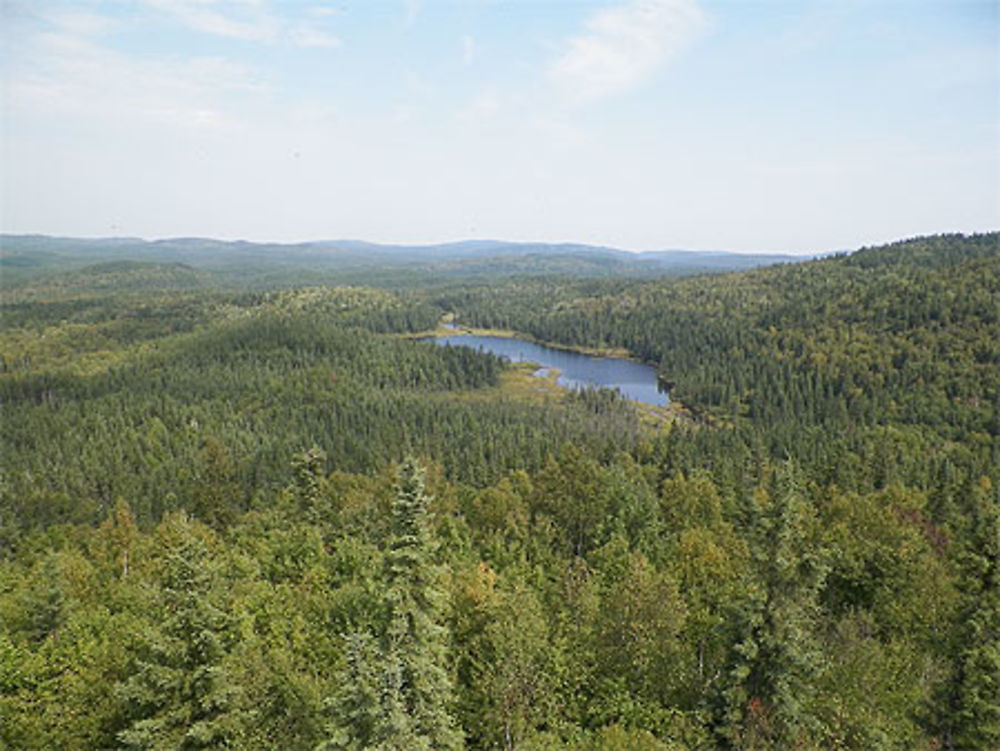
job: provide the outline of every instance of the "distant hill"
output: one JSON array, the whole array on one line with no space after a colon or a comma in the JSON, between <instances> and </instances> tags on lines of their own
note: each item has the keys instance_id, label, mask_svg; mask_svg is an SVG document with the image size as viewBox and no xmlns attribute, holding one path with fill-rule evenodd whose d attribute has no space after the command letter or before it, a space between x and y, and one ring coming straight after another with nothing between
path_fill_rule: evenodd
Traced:
<instances>
[{"instance_id":1,"label":"distant hill","mask_svg":"<svg viewBox=\"0 0 1000 751\"><path fill-rule=\"evenodd\" d=\"M670 250L635 253L612 248L579 244L520 243L490 240L475 240L429 245L384 245L355 240L337 240L287 244L223 241L205 238L175 238L149 241L137 238L90 239L0 234L0 274L8 285L46 273L77 270L96 264L128 261L162 264L184 264L194 269L219 272L231 281L281 279L302 283L304 273L325 275L328 282L381 271L391 279L416 272L446 278L504 275L553 275L583 277L623 276L647 277L744 270L769 265L801 261L801 256Z\"/></svg>"}]
</instances>

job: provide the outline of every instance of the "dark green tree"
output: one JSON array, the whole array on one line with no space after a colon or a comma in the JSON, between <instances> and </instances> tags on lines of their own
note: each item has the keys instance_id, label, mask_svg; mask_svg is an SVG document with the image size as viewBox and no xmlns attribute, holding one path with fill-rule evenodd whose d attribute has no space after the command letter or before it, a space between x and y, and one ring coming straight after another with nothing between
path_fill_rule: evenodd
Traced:
<instances>
[{"instance_id":1,"label":"dark green tree","mask_svg":"<svg viewBox=\"0 0 1000 751\"><path fill-rule=\"evenodd\" d=\"M49 551L40 567L34 585L27 590L24 605L27 618L28 633L33 641L40 642L54 635L66 619L65 606L65 598L63 590L63 577L60 571L56 553Z\"/></svg>"},{"instance_id":2,"label":"dark green tree","mask_svg":"<svg viewBox=\"0 0 1000 751\"><path fill-rule=\"evenodd\" d=\"M235 480L235 465L228 450L222 441L213 436L207 436L198 454L197 460L198 478L197 493L193 507L195 517L216 529L223 529L231 523L240 509L240 489Z\"/></svg>"}]
</instances>

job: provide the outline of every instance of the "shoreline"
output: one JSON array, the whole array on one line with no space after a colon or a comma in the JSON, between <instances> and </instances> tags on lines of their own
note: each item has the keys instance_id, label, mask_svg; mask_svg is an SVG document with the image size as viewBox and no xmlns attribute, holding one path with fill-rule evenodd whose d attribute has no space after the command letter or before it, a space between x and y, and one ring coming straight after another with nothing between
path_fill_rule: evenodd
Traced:
<instances>
[{"instance_id":1,"label":"shoreline","mask_svg":"<svg viewBox=\"0 0 1000 751\"><path fill-rule=\"evenodd\" d=\"M594 357L620 359L656 368L655 364L647 362L633 356L625 349L586 347L545 341L528 334L509 329L495 329L466 326L455 323L452 314L447 314L435 329L406 334L405 338L424 339L457 336L479 336L509 339L517 339L553 349ZM661 424L673 421L695 422L693 416L684 404L670 396L667 406L657 406L634 400L624 399L636 409L642 422L653 421ZM541 376L529 375L546 380L550 379L555 386L559 372L556 368ZM565 389L561 385L556 389Z\"/></svg>"},{"instance_id":2,"label":"shoreline","mask_svg":"<svg viewBox=\"0 0 1000 751\"><path fill-rule=\"evenodd\" d=\"M452 323L447 317L435 329L404 335L408 338L422 338L467 335L517 339L553 349L596 357L620 359L652 367L657 367L656 363L648 362L634 356L627 350L623 348L605 348L581 346L543 340L526 333L508 329L501 329L481 328Z\"/></svg>"}]
</instances>

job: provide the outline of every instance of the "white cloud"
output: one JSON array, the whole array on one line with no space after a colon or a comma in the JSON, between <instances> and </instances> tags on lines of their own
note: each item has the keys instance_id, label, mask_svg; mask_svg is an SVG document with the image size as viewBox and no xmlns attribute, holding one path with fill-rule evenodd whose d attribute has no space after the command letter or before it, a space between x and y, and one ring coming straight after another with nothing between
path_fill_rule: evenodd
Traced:
<instances>
[{"instance_id":1,"label":"white cloud","mask_svg":"<svg viewBox=\"0 0 1000 751\"><path fill-rule=\"evenodd\" d=\"M340 39L326 31L322 26L323 21L336 13L336 9L325 6L314 6L305 9L303 20L295 21L276 11L284 10L280 4L273 6L269 0L144 0L145 4L192 31L249 42L273 43L284 42L300 48L335 48L340 46Z\"/></svg>"},{"instance_id":2,"label":"white cloud","mask_svg":"<svg viewBox=\"0 0 1000 751\"><path fill-rule=\"evenodd\" d=\"M12 110L129 126L140 123L197 130L217 129L231 122L224 112L234 100L256 99L268 89L260 81L260 77L252 68L218 57L183 59L172 57L140 58L102 47L86 37L51 31L26 39L33 63L19 66L10 77L7 95Z\"/></svg>"},{"instance_id":3,"label":"white cloud","mask_svg":"<svg viewBox=\"0 0 1000 751\"><path fill-rule=\"evenodd\" d=\"M697 0L633 0L628 3L599 11L586 20L584 32L569 40L567 50L553 63L548 72L551 81L575 98L586 100L599 98L632 88L638 85L687 44L706 22Z\"/></svg>"},{"instance_id":4,"label":"white cloud","mask_svg":"<svg viewBox=\"0 0 1000 751\"><path fill-rule=\"evenodd\" d=\"M168 15L178 22L194 31L247 41L269 42L276 38L281 27L276 18L270 14L262 3L249 0L145 0L147 5Z\"/></svg>"},{"instance_id":5,"label":"white cloud","mask_svg":"<svg viewBox=\"0 0 1000 751\"><path fill-rule=\"evenodd\" d=\"M501 110L501 103L495 92L491 90L483 90L478 93L467 105L458 111L458 116L460 120L467 122L478 122L486 120L495 116Z\"/></svg>"},{"instance_id":6,"label":"white cloud","mask_svg":"<svg viewBox=\"0 0 1000 751\"><path fill-rule=\"evenodd\" d=\"M339 13L338 9L330 6L313 6L306 11L308 15L316 17L328 17L336 15Z\"/></svg>"},{"instance_id":7,"label":"white cloud","mask_svg":"<svg viewBox=\"0 0 1000 751\"><path fill-rule=\"evenodd\" d=\"M320 48L331 49L339 47L341 43L339 38L317 29L307 26L302 25L293 28L289 33L289 38L295 46L303 48Z\"/></svg>"},{"instance_id":8,"label":"white cloud","mask_svg":"<svg viewBox=\"0 0 1000 751\"><path fill-rule=\"evenodd\" d=\"M120 27L120 23L106 16L80 9L47 9L43 6L41 16L47 22L62 32L70 35L88 37L99 37L115 30Z\"/></svg>"}]
</instances>

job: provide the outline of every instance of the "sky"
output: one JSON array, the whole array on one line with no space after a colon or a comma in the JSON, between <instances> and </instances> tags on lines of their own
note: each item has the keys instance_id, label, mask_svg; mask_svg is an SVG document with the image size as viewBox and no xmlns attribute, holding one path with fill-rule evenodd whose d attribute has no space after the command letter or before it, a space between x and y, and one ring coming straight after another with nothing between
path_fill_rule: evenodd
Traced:
<instances>
[{"instance_id":1,"label":"sky","mask_svg":"<svg viewBox=\"0 0 1000 751\"><path fill-rule=\"evenodd\" d=\"M0 228L4 232L77 236L202 237L281 242L349 238L378 242L431 243L470 239L589 243L633 250L686 249L803 253L848 249L922 234L1000 229L1000 2L996 0L578 0L0 0Z\"/></svg>"}]
</instances>

